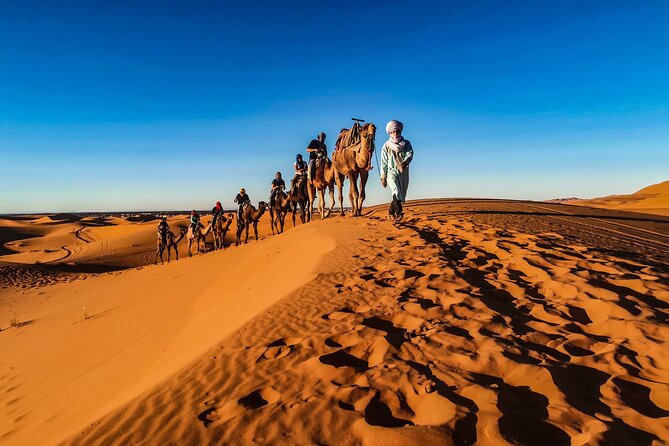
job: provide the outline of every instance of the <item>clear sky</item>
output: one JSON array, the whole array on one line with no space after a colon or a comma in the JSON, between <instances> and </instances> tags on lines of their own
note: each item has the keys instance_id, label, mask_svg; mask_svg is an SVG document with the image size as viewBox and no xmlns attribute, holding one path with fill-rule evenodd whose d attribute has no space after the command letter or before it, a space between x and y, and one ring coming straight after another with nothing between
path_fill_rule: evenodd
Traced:
<instances>
[{"instance_id":1,"label":"clear sky","mask_svg":"<svg viewBox=\"0 0 669 446\"><path fill-rule=\"evenodd\" d=\"M0 24L0 213L211 208L217 199L229 208L240 186L245 186L253 201L268 199L270 182L276 169L291 177L294 158L320 130L326 132L330 149L340 128L350 126L352 116L377 123L377 148L386 140L385 123L392 118L402 120L415 152L408 198L443 197L491 197L541 199L572 196L589 197L631 192L669 178L669 2L616 1L254 2L111 2L1 2ZM377 168L373 169L368 190L368 204L389 201L389 192L380 187Z\"/></svg>"}]
</instances>

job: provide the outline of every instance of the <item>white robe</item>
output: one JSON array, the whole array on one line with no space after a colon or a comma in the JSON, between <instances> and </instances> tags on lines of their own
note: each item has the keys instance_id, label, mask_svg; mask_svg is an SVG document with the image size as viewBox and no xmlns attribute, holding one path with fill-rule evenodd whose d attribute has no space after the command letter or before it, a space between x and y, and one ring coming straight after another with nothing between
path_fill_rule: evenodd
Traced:
<instances>
[{"instance_id":1,"label":"white robe","mask_svg":"<svg viewBox=\"0 0 669 446\"><path fill-rule=\"evenodd\" d=\"M409 182L409 164L412 160L413 156L413 149L411 144L408 140L404 140L405 142L404 146L398 153L389 148L387 142L383 145L381 156L381 170L380 174L381 178L386 178L388 185L393 193L402 203L405 201ZM408 166L401 171L399 165L405 161Z\"/></svg>"}]
</instances>

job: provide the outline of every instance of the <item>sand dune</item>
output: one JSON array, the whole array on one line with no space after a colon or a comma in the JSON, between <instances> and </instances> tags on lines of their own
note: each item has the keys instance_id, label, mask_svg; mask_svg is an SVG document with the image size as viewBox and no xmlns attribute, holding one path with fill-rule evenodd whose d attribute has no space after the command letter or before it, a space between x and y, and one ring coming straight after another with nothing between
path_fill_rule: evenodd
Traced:
<instances>
[{"instance_id":1,"label":"sand dune","mask_svg":"<svg viewBox=\"0 0 669 446\"><path fill-rule=\"evenodd\" d=\"M6 414L0 417L0 438L7 444L52 444L64 440L71 444L573 444L664 444L669 436L669 328L669 218L561 205L491 200L431 200L409 204L405 222L394 227L379 209L362 218L330 218L246 246L170 263L102 275L17 293L16 287L0 291L1 321L8 317L4 308L21 309L18 326L0 332L3 368L0 384Z\"/></svg>"},{"instance_id":2,"label":"sand dune","mask_svg":"<svg viewBox=\"0 0 669 446\"><path fill-rule=\"evenodd\" d=\"M661 215L669 215L669 181L664 182L649 186L629 195L615 195L587 200L575 200L570 202L571 204L601 207L611 209L627 210L631 211Z\"/></svg>"},{"instance_id":3,"label":"sand dune","mask_svg":"<svg viewBox=\"0 0 669 446\"><path fill-rule=\"evenodd\" d=\"M70 281L81 277L80 273L100 273L153 264L156 258L156 229L158 222L155 217L132 218L111 217L103 218L71 216L60 214L55 216L30 216L23 218L0 218L0 286L3 284L28 288L58 281ZM168 217L168 222L174 234L189 225L189 218L186 214ZM258 228L260 238L271 234L269 219L263 218ZM236 224L234 222L226 236L225 245L234 245ZM188 255L188 242L184 239L178 244L179 254L183 257ZM210 235L207 240L208 250L213 249L213 240ZM203 223L208 224L212 217L204 216ZM294 227L290 221L286 227ZM190 252L197 253L194 246ZM298 217L295 224L301 225ZM60 275L54 274L64 272L69 274ZM172 252L171 260L176 259ZM163 257L167 260L166 252Z\"/></svg>"},{"instance_id":4,"label":"sand dune","mask_svg":"<svg viewBox=\"0 0 669 446\"><path fill-rule=\"evenodd\" d=\"M10 407L0 426L3 444L43 444L61 439L85 422L91 422L132 397L158 383L201 354L222 337L313 276L310 271L318 259L333 246L329 238L316 233L314 228L305 226L299 231L259 243L161 265L106 274L21 294L0 293L2 308L0 320L17 319L20 326L0 333L5 373L0 379L4 403ZM307 236L311 241L309 253L304 253L298 238ZM292 268L277 267L284 262Z\"/></svg>"}]
</instances>

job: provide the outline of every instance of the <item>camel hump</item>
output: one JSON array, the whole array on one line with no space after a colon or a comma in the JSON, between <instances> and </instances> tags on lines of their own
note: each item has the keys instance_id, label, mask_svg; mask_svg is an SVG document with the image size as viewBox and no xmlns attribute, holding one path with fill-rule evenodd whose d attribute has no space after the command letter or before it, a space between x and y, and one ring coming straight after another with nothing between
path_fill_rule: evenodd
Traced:
<instances>
[{"instance_id":1,"label":"camel hump","mask_svg":"<svg viewBox=\"0 0 669 446\"><path fill-rule=\"evenodd\" d=\"M339 134L335 146L335 150L337 150L345 148L360 142L361 137L360 133L362 128L358 122L356 121L350 129L342 129Z\"/></svg>"}]
</instances>

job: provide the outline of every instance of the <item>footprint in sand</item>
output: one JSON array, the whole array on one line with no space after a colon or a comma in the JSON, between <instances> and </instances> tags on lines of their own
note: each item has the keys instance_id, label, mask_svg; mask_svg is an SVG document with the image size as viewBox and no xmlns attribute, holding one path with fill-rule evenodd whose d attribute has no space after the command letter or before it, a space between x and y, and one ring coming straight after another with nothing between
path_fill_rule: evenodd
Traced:
<instances>
[{"instance_id":1,"label":"footprint in sand","mask_svg":"<svg viewBox=\"0 0 669 446\"><path fill-rule=\"evenodd\" d=\"M294 346L304 341L300 338L290 338L282 338L278 339L267 345L266 349L263 353L258 359L258 361L265 359L268 360L274 360L279 359L286 356L293 350Z\"/></svg>"},{"instance_id":2,"label":"footprint in sand","mask_svg":"<svg viewBox=\"0 0 669 446\"><path fill-rule=\"evenodd\" d=\"M331 320L340 320L350 316L350 315L355 314L356 314L356 312L346 307L345 307L338 310L321 316L322 319Z\"/></svg>"},{"instance_id":3,"label":"footprint in sand","mask_svg":"<svg viewBox=\"0 0 669 446\"><path fill-rule=\"evenodd\" d=\"M269 386L254 391L245 396L235 400L231 400L219 407L210 407L198 414L197 418L203 423L205 428L211 424L228 420L243 413L247 410L254 410L277 403L281 397L281 393ZM206 401L204 405L211 405L213 401Z\"/></svg>"}]
</instances>

